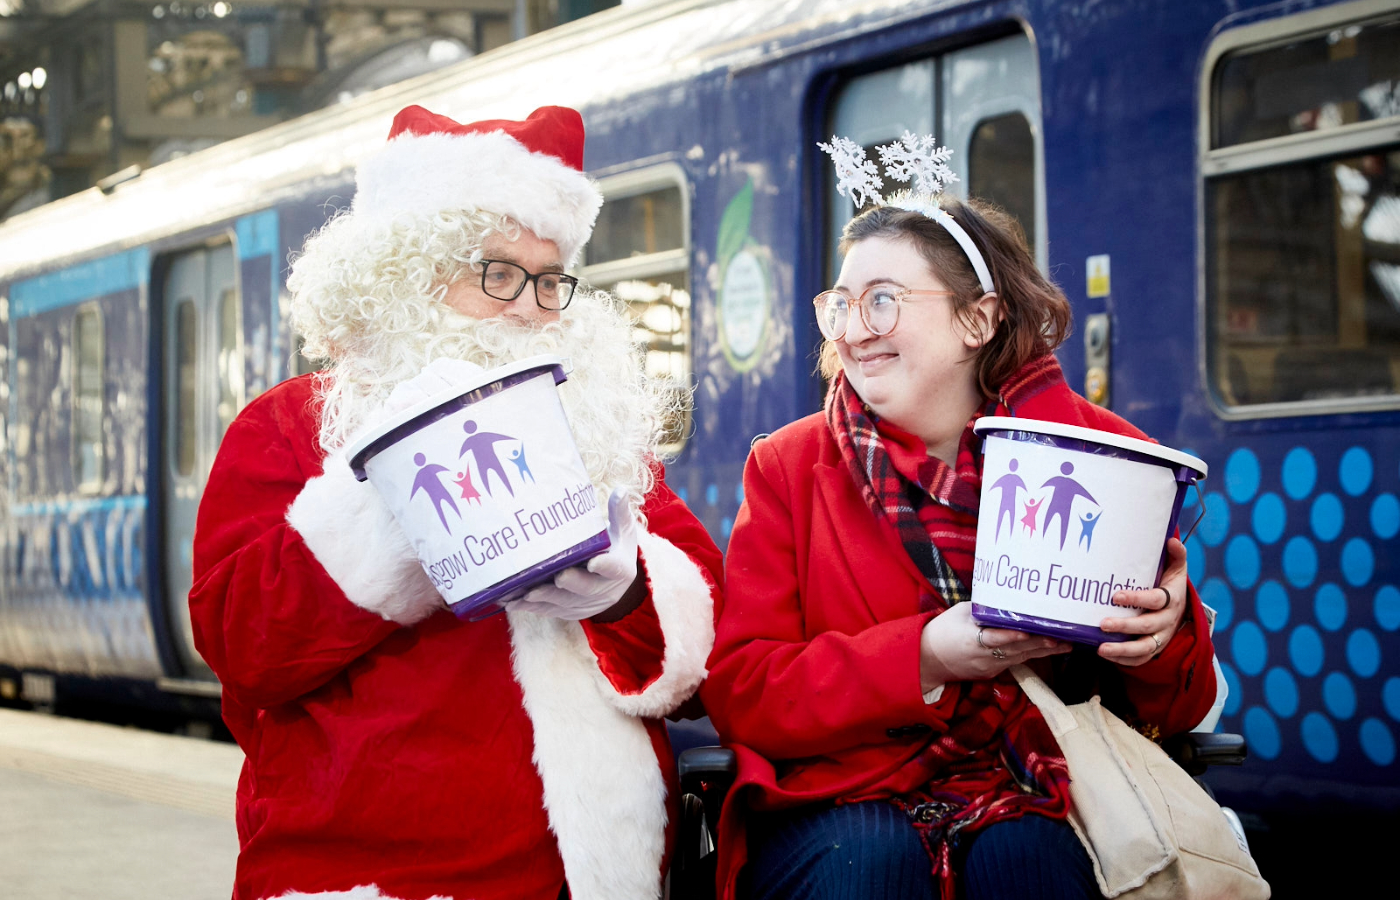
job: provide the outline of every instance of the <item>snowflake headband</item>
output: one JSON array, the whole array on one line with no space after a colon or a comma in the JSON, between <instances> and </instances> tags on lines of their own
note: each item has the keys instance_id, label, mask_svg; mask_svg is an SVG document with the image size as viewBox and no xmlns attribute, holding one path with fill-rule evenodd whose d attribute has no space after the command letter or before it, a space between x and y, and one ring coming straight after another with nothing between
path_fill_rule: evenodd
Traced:
<instances>
[{"instance_id":1,"label":"snowflake headband","mask_svg":"<svg viewBox=\"0 0 1400 900\"><path fill-rule=\"evenodd\" d=\"M895 195L887 200L881 196L882 183L876 163L866 158L865 149L850 139L833 136L831 144L818 143L818 147L830 155L835 165L840 196L850 196L858 209L871 202L919 213L937 222L957 241L972 265L984 293L994 293L994 284L984 258L966 231L947 213L939 207L935 197L948 185L958 180L946 163L952 153L951 148L938 148L935 139L929 135L918 136L906 131L900 141L876 149L889 177L900 182L914 181L913 191Z\"/></svg>"}]
</instances>

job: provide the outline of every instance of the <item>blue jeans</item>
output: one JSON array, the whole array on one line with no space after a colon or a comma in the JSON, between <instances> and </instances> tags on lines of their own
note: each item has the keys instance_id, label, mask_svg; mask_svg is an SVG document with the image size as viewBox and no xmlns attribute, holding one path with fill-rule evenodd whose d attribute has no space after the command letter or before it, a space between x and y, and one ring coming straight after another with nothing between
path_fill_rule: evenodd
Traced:
<instances>
[{"instance_id":1,"label":"blue jeans","mask_svg":"<svg viewBox=\"0 0 1400 900\"><path fill-rule=\"evenodd\" d=\"M930 859L917 833L903 812L886 802L873 802L773 813L750 813L749 859L741 885L741 895L749 900L890 900L939 897ZM961 896L969 900L1096 900L1101 896L1087 855L1068 824L1032 814L969 835L955 852Z\"/></svg>"}]
</instances>

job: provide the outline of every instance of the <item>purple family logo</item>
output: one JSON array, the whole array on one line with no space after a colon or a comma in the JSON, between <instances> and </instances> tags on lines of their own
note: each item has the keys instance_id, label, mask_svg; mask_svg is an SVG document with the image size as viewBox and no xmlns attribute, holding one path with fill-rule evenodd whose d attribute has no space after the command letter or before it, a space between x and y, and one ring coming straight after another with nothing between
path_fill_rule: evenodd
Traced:
<instances>
[{"instance_id":1,"label":"purple family logo","mask_svg":"<svg viewBox=\"0 0 1400 900\"><path fill-rule=\"evenodd\" d=\"M1053 522L1059 521L1059 546L1062 551L1067 539L1077 500L1083 499L1094 507L1085 511L1083 502L1078 520L1081 527L1078 545L1087 551L1091 549L1094 529L1102 518L1102 508L1092 494L1072 476L1075 468L1071 462L1063 461L1059 470L1061 474L1048 479L1034 492L1017 473L1019 466L1018 459L1009 460L1009 472L993 483L992 489L1001 491L994 542L1000 543L1003 521L1009 519L1008 537L1014 539L1018 520L1027 537L1035 537L1038 524L1042 539L1049 534ZM1023 506L1023 515L1017 520L1018 503ZM1024 501L1019 497L1025 491ZM1044 517L1039 518L1043 507Z\"/></svg>"},{"instance_id":2,"label":"purple family logo","mask_svg":"<svg viewBox=\"0 0 1400 900\"><path fill-rule=\"evenodd\" d=\"M503 486L510 496L515 497L515 491L497 452L496 443L513 442L518 445L507 455L517 470L518 483L523 486L527 479L533 483L535 479L526 461L524 441L509 435L478 430L477 422L468 419L462 427L467 436L461 446L459 460L470 455L470 459L452 481L460 490L460 499L480 505L482 495L471 478L471 466L475 464L478 479L487 497L492 496L491 476L496 475L498 489ZM413 456L414 465L420 467L409 496L411 501L421 490L434 507L445 530L452 533L444 507L450 507L460 520L463 516L450 490L443 484L442 473L451 471L448 467L428 462L426 455L420 451Z\"/></svg>"}]
</instances>

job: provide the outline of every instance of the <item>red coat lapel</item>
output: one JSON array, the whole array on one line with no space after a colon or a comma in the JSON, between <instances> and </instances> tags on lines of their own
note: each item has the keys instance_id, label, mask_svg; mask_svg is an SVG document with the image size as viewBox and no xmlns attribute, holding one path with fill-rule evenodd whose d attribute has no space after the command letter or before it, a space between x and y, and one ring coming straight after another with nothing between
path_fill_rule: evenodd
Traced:
<instances>
[{"instance_id":1,"label":"red coat lapel","mask_svg":"<svg viewBox=\"0 0 1400 900\"><path fill-rule=\"evenodd\" d=\"M865 504L844 467L819 465L812 471L821 506L814 510L812 539L814 552L835 552L844 562L844 572L849 574L854 595L860 597L871 616L871 624L918 614L917 591L911 597L910 580L922 587L924 578L903 548L894 529L884 520L875 518ZM813 593L832 587L827 585L808 584ZM898 567L887 565L890 560L897 561Z\"/></svg>"}]
</instances>

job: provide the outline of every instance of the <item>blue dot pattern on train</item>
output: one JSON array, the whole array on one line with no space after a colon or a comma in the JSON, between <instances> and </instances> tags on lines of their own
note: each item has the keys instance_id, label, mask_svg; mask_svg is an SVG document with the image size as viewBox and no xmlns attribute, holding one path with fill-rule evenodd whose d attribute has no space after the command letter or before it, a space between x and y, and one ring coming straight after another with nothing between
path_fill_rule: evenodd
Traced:
<instances>
[{"instance_id":1,"label":"blue dot pattern on train","mask_svg":"<svg viewBox=\"0 0 1400 900\"><path fill-rule=\"evenodd\" d=\"M1269 545L1276 543L1282 536L1286 528L1287 522L1286 507L1281 497L1275 493L1264 493L1254 505L1252 521L1255 535L1260 542Z\"/></svg>"},{"instance_id":2,"label":"blue dot pattern on train","mask_svg":"<svg viewBox=\"0 0 1400 900\"><path fill-rule=\"evenodd\" d=\"M1327 764L1344 774L1361 765L1373 772L1396 763L1396 730L1400 721L1400 677L1386 676L1400 661L1386 656L1400 628L1400 597L1385 544L1400 534L1399 471L1392 465L1379 465L1368 449L1354 445L1336 454L1297 445L1279 457L1242 447L1229 452L1218 487L1204 493L1205 516L1188 541L1189 573L1204 602L1217 611L1215 644L1230 693L1221 729L1243 731L1253 754L1266 761L1284 757L1298 764ZM1201 504L1190 494L1185 504L1198 512Z\"/></svg>"}]
</instances>

